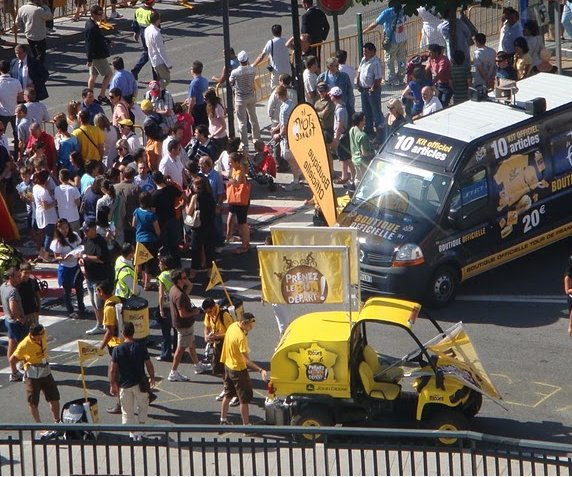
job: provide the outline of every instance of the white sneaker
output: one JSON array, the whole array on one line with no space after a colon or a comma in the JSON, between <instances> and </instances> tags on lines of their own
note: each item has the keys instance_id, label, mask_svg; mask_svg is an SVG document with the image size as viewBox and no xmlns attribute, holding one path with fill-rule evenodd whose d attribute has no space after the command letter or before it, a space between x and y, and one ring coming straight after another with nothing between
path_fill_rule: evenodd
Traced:
<instances>
[{"instance_id":1,"label":"white sneaker","mask_svg":"<svg viewBox=\"0 0 572 477\"><path fill-rule=\"evenodd\" d=\"M195 365L195 374L201 374L205 372L209 372L213 370L212 369L211 366L200 361L196 364Z\"/></svg>"},{"instance_id":2,"label":"white sneaker","mask_svg":"<svg viewBox=\"0 0 572 477\"><path fill-rule=\"evenodd\" d=\"M109 16L110 19L116 19L124 17L116 11L115 12L111 12L111 14Z\"/></svg>"},{"instance_id":3,"label":"white sneaker","mask_svg":"<svg viewBox=\"0 0 572 477\"><path fill-rule=\"evenodd\" d=\"M105 328L101 325L97 324L95 327L86 331L85 334L89 335L93 335L104 334L105 332Z\"/></svg>"},{"instance_id":4,"label":"white sneaker","mask_svg":"<svg viewBox=\"0 0 572 477\"><path fill-rule=\"evenodd\" d=\"M219 395L214 399L217 401L222 401L225 395L225 393L224 388Z\"/></svg>"},{"instance_id":5,"label":"white sneaker","mask_svg":"<svg viewBox=\"0 0 572 477\"><path fill-rule=\"evenodd\" d=\"M171 370L168 376L168 381L173 382L187 382L191 380L186 376L180 373L176 370Z\"/></svg>"},{"instance_id":6,"label":"white sneaker","mask_svg":"<svg viewBox=\"0 0 572 477\"><path fill-rule=\"evenodd\" d=\"M235 407L239 406L240 402L238 397L236 396L232 398L229 404L231 407Z\"/></svg>"}]
</instances>

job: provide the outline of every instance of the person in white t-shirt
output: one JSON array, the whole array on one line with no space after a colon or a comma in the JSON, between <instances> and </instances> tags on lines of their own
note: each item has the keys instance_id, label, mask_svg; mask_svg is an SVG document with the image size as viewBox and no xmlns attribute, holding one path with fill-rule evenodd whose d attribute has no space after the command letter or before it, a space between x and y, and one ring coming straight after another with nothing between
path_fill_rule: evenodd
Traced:
<instances>
[{"instance_id":1,"label":"person in white t-shirt","mask_svg":"<svg viewBox=\"0 0 572 477\"><path fill-rule=\"evenodd\" d=\"M290 63L289 50L286 44L286 40L282 36L282 28L280 24L276 24L271 27L273 38L266 43L262 51L252 64L255 68L267 55L269 58L269 66L267 67L271 73L271 89L278 85L278 79L281 74L291 74L291 67Z\"/></svg>"},{"instance_id":2,"label":"person in white t-shirt","mask_svg":"<svg viewBox=\"0 0 572 477\"><path fill-rule=\"evenodd\" d=\"M79 233L80 229L80 219L79 215L80 195L78 188L70 184L70 172L66 169L61 169L59 172L59 177L60 185L55 188L54 192L54 196L57 206L59 217L67 220L72 230Z\"/></svg>"},{"instance_id":3,"label":"person in white t-shirt","mask_svg":"<svg viewBox=\"0 0 572 477\"><path fill-rule=\"evenodd\" d=\"M164 156L159 165L159 171L165 176L169 176L173 182L177 184L182 188L184 187L184 180L183 171L184 167L179 158L180 151L181 147L180 142L174 139L171 139L168 144L168 155Z\"/></svg>"},{"instance_id":4,"label":"person in white t-shirt","mask_svg":"<svg viewBox=\"0 0 572 477\"><path fill-rule=\"evenodd\" d=\"M48 170L43 170L33 175L34 186L32 191L35 205L36 218L36 222L39 230L43 233L44 237L42 245L39 251L38 259L45 261L49 261L49 251L58 217L55 206L55 201L47 188L47 184L50 174Z\"/></svg>"},{"instance_id":5,"label":"person in white t-shirt","mask_svg":"<svg viewBox=\"0 0 572 477\"><path fill-rule=\"evenodd\" d=\"M422 89L422 96L424 103L422 114L422 116L427 116L436 112L443 109L441 101L434 95L434 91L432 87L427 86Z\"/></svg>"},{"instance_id":6,"label":"person in white t-shirt","mask_svg":"<svg viewBox=\"0 0 572 477\"><path fill-rule=\"evenodd\" d=\"M317 57L313 56L306 57L306 68L303 73L303 82L304 86L305 98L306 102L313 105L318 98L317 87L317 82L319 67Z\"/></svg>"},{"instance_id":7,"label":"person in white t-shirt","mask_svg":"<svg viewBox=\"0 0 572 477\"><path fill-rule=\"evenodd\" d=\"M77 318L80 316L74 310L72 303L71 296L72 289L75 289L76 293L78 312L82 315L86 310L83 300L84 295L83 290L84 277L78 263L78 258L83 251L80 236L72 230L68 221L64 218L60 218L57 222L54 235L54 239L51 243L50 248L53 252L56 259L59 260L58 271L58 284L64 291L64 303L70 318Z\"/></svg>"},{"instance_id":8,"label":"person in white t-shirt","mask_svg":"<svg viewBox=\"0 0 572 477\"><path fill-rule=\"evenodd\" d=\"M346 64L348 55L346 50L337 50L335 54L339 64L339 71L347 74L351 80L351 84L355 87L356 77L357 72L355 68L351 66Z\"/></svg>"}]
</instances>

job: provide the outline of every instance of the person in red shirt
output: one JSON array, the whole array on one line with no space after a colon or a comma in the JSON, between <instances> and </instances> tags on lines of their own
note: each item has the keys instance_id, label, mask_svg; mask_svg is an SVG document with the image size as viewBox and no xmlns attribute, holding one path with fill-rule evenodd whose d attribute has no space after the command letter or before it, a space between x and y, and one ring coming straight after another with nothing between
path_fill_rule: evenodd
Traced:
<instances>
[{"instance_id":1,"label":"person in red shirt","mask_svg":"<svg viewBox=\"0 0 572 477\"><path fill-rule=\"evenodd\" d=\"M37 141L41 141L44 146L44 150L47 166L49 171L54 174L58 171L55 170L57 153L53 136L44 131L39 123L34 122L30 127L30 136L26 147L29 155L30 155L33 146Z\"/></svg>"},{"instance_id":2,"label":"person in red shirt","mask_svg":"<svg viewBox=\"0 0 572 477\"><path fill-rule=\"evenodd\" d=\"M437 95L444 108L448 106L453 93L451 86L450 88L451 65L450 61L443 53L443 47L437 44L428 44L429 58L426 68L427 75L432 77L433 84L437 91Z\"/></svg>"},{"instance_id":3,"label":"person in red shirt","mask_svg":"<svg viewBox=\"0 0 572 477\"><path fill-rule=\"evenodd\" d=\"M183 134L182 138L180 142L183 147L186 147L194 136L193 125L194 127L194 119L192 115L187 112L183 107L181 103L175 103L173 107L173 111L176 116L176 121L183 125ZM218 158L213 158L214 161Z\"/></svg>"}]
</instances>

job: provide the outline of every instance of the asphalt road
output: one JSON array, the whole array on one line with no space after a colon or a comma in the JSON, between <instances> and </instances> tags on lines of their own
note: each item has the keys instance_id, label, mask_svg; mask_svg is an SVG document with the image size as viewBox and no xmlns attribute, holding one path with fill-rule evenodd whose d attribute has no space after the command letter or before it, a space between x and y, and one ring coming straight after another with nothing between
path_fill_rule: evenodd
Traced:
<instances>
[{"instance_id":1,"label":"asphalt road","mask_svg":"<svg viewBox=\"0 0 572 477\"><path fill-rule=\"evenodd\" d=\"M487 400L473 424L475 430L518 437L570 442L572 404L568 397L572 391L566 364L571 338L567 335L566 304L561 292L564 263L572 244L567 240L469 281L463 285L459 298L451 307L432 313L437 319L450 323L464 321L485 366L505 400L508 412ZM164 24L168 50L174 62L173 81L170 87L176 98L182 98L187 88L189 66L194 59L201 59L205 64L205 77L220 73L221 65L222 37L219 14L214 12ZM219 405L214 399L221 389L221 379L208 376L192 376L192 383L169 383L166 379L170 365L154 361L159 379L157 400L150 411L150 422L173 423L217 423L219 416ZM258 316L256 327L249 337L254 360L268 369L269 361L278 338L278 331L270 306L261 305L256 253L237 256L224 253L219 264L225 283L236 294L244 297L246 309ZM51 355L63 402L82 397L78 353L64 351L92 325L92 321L63 319L63 308L55 307L42 314L48 317ZM247 3L231 10L231 42L236 50L246 49L253 57L268 38L271 24L278 22L284 24L285 36L290 34L288 2ZM69 100L77 97L86 80L82 43L54 48L48 54L48 66L55 72L49 84L50 94L47 104L52 113L62 110ZM30 422L31 418L26 408L23 385L9 383L5 368L0 381L0 399L4 406L0 422ZM119 423L119 417L106 414L103 410L115 401L107 395L107 358L99 358L85 369L90 394L99 400L101 423ZM132 42L128 32L117 33L115 54L123 55L129 67L139 54L138 45ZM262 420L265 386L253 373L257 397L251 409L254 423ZM343 34L352 32L355 9L339 19ZM280 220L306 224L312 220L308 210ZM191 292L198 301L207 295L199 284ZM262 229L253 233L253 243L262 243L266 232ZM192 374L188 362L180 367L182 373ZM140 76L143 82L151 78L147 67ZM41 414L47 419L47 407L41 403ZM155 295L147 294L151 305L157 301ZM223 296L219 288L212 293L215 298ZM233 411L234 422L239 422L238 412ZM0 361L2 367L8 366L4 357Z\"/></svg>"}]
</instances>

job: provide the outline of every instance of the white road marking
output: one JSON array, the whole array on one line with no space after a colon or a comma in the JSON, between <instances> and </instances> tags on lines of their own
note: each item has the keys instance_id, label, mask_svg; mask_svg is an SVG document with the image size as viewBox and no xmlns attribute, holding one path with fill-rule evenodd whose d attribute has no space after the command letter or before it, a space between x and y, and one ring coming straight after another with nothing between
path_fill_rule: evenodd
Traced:
<instances>
[{"instance_id":1,"label":"white road marking","mask_svg":"<svg viewBox=\"0 0 572 477\"><path fill-rule=\"evenodd\" d=\"M460 301L487 302L525 303L543 303L566 304L566 298L560 295L523 295L525 296L517 295L459 295L456 299Z\"/></svg>"}]
</instances>

